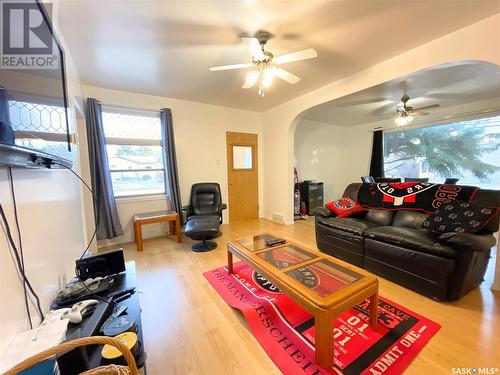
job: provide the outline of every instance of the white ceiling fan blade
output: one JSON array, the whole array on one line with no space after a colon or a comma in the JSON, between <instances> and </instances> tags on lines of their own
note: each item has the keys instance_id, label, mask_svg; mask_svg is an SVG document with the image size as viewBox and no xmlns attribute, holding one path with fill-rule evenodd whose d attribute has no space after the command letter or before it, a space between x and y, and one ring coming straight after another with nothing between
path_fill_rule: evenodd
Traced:
<instances>
[{"instance_id":1,"label":"white ceiling fan blade","mask_svg":"<svg viewBox=\"0 0 500 375\"><path fill-rule=\"evenodd\" d=\"M295 52L279 56L273 58L273 63L279 64L283 64L302 60L309 59L317 57L317 53L316 50L311 48L312 49L308 49Z\"/></svg>"},{"instance_id":2,"label":"white ceiling fan blade","mask_svg":"<svg viewBox=\"0 0 500 375\"><path fill-rule=\"evenodd\" d=\"M264 60L265 56L262 50L262 48L258 40L259 39L254 38L242 37L244 38L240 38L250 51L251 54L254 60Z\"/></svg>"},{"instance_id":3,"label":"white ceiling fan blade","mask_svg":"<svg viewBox=\"0 0 500 375\"><path fill-rule=\"evenodd\" d=\"M237 64L220 66L212 67L209 68L209 71L218 71L236 69L241 69L251 67L254 65L250 63L245 63L243 64Z\"/></svg>"},{"instance_id":4,"label":"white ceiling fan blade","mask_svg":"<svg viewBox=\"0 0 500 375\"><path fill-rule=\"evenodd\" d=\"M274 68L273 71L274 71L274 75L278 77L291 84L295 84L301 80L301 78L281 68Z\"/></svg>"},{"instance_id":5,"label":"white ceiling fan blade","mask_svg":"<svg viewBox=\"0 0 500 375\"><path fill-rule=\"evenodd\" d=\"M430 112L426 112L421 110L413 110L409 112L411 113L409 114L414 115L426 115L430 114Z\"/></svg>"},{"instance_id":6,"label":"white ceiling fan blade","mask_svg":"<svg viewBox=\"0 0 500 375\"><path fill-rule=\"evenodd\" d=\"M440 107L440 105L438 104L432 104L430 105L424 106L422 107L414 108L415 111L422 110L424 110L436 108Z\"/></svg>"},{"instance_id":7,"label":"white ceiling fan blade","mask_svg":"<svg viewBox=\"0 0 500 375\"><path fill-rule=\"evenodd\" d=\"M242 87L243 89L247 89L252 87L257 81L259 77L259 71L255 70L250 72L249 72L246 77L245 81Z\"/></svg>"}]
</instances>

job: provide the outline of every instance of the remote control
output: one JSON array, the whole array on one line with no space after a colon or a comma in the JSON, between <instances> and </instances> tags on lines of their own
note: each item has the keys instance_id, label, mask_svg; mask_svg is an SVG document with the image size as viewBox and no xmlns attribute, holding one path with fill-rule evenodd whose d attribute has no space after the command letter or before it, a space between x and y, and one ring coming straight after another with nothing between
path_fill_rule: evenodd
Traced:
<instances>
[{"instance_id":1,"label":"remote control","mask_svg":"<svg viewBox=\"0 0 500 375\"><path fill-rule=\"evenodd\" d=\"M273 239L269 239L265 241L267 247L268 246L274 246L285 243L286 241L286 239L274 238Z\"/></svg>"}]
</instances>

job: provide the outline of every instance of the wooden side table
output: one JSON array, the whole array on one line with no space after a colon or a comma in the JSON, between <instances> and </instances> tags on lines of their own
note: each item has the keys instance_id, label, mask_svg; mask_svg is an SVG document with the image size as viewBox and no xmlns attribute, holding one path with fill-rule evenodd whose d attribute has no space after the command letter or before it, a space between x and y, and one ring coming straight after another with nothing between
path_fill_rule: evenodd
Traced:
<instances>
[{"instance_id":1,"label":"wooden side table","mask_svg":"<svg viewBox=\"0 0 500 375\"><path fill-rule=\"evenodd\" d=\"M182 242L182 236L180 222L180 217L178 213L171 210L163 211L148 213L137 214L133 216L134 225L134 230L135 240L137 247L137 251L143 251L142 229L142 225L148 224L165 222L169 222L169 234L176 234L178 243Z\"/></svg>"}]
</instances>

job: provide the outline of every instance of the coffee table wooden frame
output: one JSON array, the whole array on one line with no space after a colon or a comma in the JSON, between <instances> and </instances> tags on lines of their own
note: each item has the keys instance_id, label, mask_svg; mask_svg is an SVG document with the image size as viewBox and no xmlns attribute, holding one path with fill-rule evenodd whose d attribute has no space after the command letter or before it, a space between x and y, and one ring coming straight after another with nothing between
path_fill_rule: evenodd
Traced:
<instances>
[{"instance_id":1,"label":"coffee table wooden frame","mask_svg":"<svg viewBox=\"0 0 500 375\"><path fill-rule=\"evenodd\" d=\"M378 281L376 277L365 271L323 253L289 241L282 245L255 251L251 251L236 241L227 241L228 273L233 273L233 254L249 265L264 276L270 281L307 310L312 313L315 319L315 361L322 367L329 368L333 366L334 357L333 346L334 339L333 322L338 315L370 297L369 323L372 329L377 330L378 298ZM286 274L290 271L324 259L348 269L362 276L362 278L353 282L325 297L321 296ZM293 245L311 253L316 257L282 269L278 269L257 255L263 252L278 248L287 245Z\"/></svg>"}]
</instances>

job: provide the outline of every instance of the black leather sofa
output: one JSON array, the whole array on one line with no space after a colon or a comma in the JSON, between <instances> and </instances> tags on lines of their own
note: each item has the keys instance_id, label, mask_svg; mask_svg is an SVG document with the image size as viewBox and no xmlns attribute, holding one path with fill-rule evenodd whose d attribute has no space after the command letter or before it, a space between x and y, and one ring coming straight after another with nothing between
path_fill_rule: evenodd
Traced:
<instances>
[{"instance_id":1,"label":"black leather sofa","mask_svg":"<svg viewBox=\"0 0 500 375\"><path fill-rule=\"evenodd\" d=\"M359 215L344 218L336 217L325 206L315 209L315 222L317 246L321 251L363 268L415 291L438 300L457 300L482 282L490 256L490 252L496 241L493 235L499 228L499 213L478 233L447 233L437 236L421 230L421 225L428 215L420 212L404 210L395 211L371 209ZM490 207L500 207L500 191L488 190L480 190L475 196L473 202ZM355 198L360 183L352 183L345 188L344 196Z\"/></svg>"}]
</instances>

